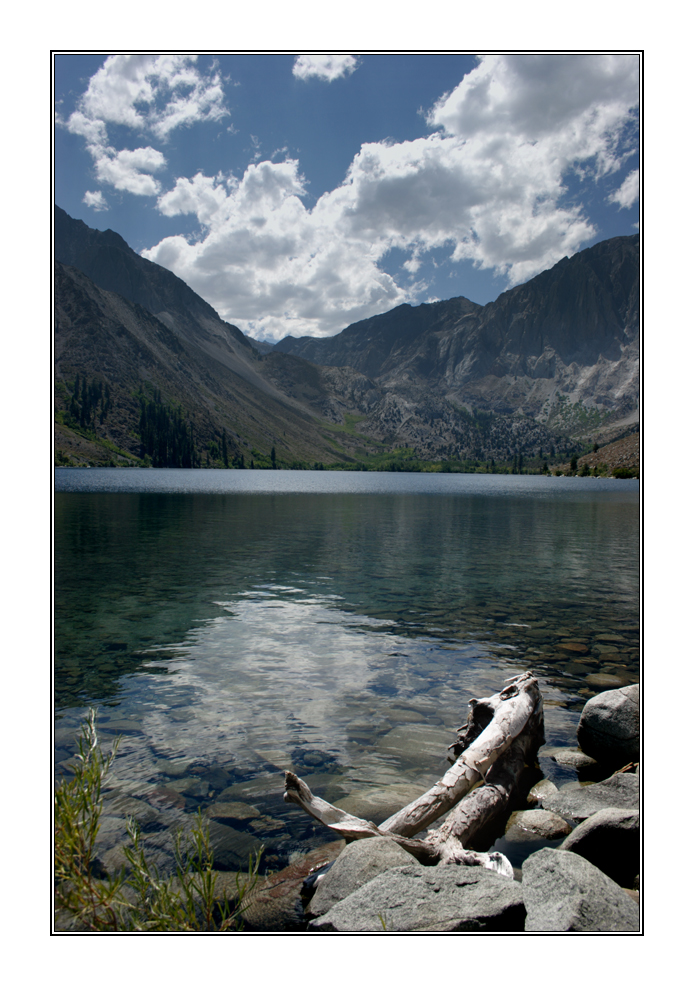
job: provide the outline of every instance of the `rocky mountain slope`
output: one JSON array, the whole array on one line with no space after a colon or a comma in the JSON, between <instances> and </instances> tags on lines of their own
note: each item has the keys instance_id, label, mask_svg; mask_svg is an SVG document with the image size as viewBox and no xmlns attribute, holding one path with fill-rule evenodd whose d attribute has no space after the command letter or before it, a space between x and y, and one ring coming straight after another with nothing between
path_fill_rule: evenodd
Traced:
<instances>
[{"instance_id":1,"label":"rocky mountain slope","mask_svg":"<svg viewBox=\"0 0 694 986\"><path fill-rule=\"evenodd\" d=\"M481 307L462 297L412 308L408 305L354 324L330 339L286 338L275 346L277 352L292 353L325 365L350 366L369 375L379 387L404 399L442 397L472 410L524 415L562 431L579 432L610 424L614 427L638 420L639 382L639 236L611 238L564 260L526 283L504 293L494 302Z\"/></svg>"},{"instance_id":2,"label":"rocky mountain slope","mask_svg":"<svg viewBox=\"0 0 694 986\"><path fill-rule=\"evenodd\" d=\"M612 475L616 469L630 470L638 474L640 467L640 434L636 432L599 448L579 458L577 464L577 472L586 468L591 471L596 470L601 474Z\"/></svg>"},{"instance_id":3,"label":"rocky mountain slope","mask_svg":"<svg viewBox=\"0 0 694 986\"><path fill-rule=\"evenodd\" d=\"M120 462L147 454L156 465L206 465L213 444L212 460L223 460L223 446L228 461L268 463L273 446L280 461L338 462L350 459L334 442L331 431L321 431L322 422L305 399L300 401L278 389L264 373L260 357L239 341L222 320L205 319L196 338L191 327L182 328L183 317L175 311L165 319L113 292L103 290L78 269L55 262L55 347L57 424L56 447L68 461ZM315 376L314 400L318 407L332 396L321 384L321 370L293 357L283 357L289 363L301 362ZM153 419L153 442L164 442L166 449L155 453L142 438L142 417ZM192 444L185 461L171 461L171 445Z\"/></svg>"},{"instance_id":4,"label":"rocky mountain slope","mask_svg":"<svg viewBox=\"0 0 694 986\"><path fill-rule=\"evenodd\" d=\"M412 460L470 459L475 460L559 459L584 451L587 436L618 428L638 415L638 240L633 236L599 244L482 307L462 298L417 307L403 306L350 327L332 339L283 340L276 348L256 347L171 272L138 256L114 231L98 232L55 208L55 282L56 444L59 462L139 462L146 454L154 465L269 464L273 447L279 464L383 464L384 456L396 456L400 465Z\"/></svg>"}]
</instances>

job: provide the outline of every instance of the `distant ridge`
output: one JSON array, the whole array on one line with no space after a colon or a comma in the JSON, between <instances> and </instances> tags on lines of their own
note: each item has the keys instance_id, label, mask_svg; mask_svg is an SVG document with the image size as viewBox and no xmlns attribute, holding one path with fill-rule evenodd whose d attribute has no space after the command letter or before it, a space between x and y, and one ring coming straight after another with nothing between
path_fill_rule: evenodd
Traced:
<instances>
[{"instance_id":1,"label":"distant ridge","mask_svg":"<svg viewBox=\"0 0 694 986\"><path fill-rule=\"evenodd\" d=\"M507 376L552 380L556 377L581 399L591 398L598 403L612 405L628 391L630 398L638 398L639 266L639 236L635 235L607 240L564 260L525 283L501 294L497 300L482 307L461 297L413 308L406 305L351 325L334 337L320 339L287 337L276 344L276 351L300 355L315 362L338 366L350 365L391 386L418 381L441 392L455 390L459 396L463 384ZM608 373L593 373L589 385L572 386L585 368L604 365ZM492 404L498 402L499 388L491 385L489 397ZM474 388L475 400L484 399L482 389Z\"/></svg>"},{"instance_id":2,"label":"distant ridge","mask_svg":"<svg viewBox=\"0 0 694 986\"><path fill-rule=\"evenodd\" d=\"M198 464L219 463L223 441L229 455L268 462L273 447L279 463L341 463L361 468L394 454L400 460L505 462L575 455L597 436L602 440L639 426L639 236L610 239L571 257L482 307L462 297L414 307L405 305L354 324L330 339L286 338L274 347L253 343L169 270L138 256L116 232L94 230L55 207L57 447L72 461L105 461L116 449L134 461L142 456L141 424L142 402L159 401L168 415L178 415L194 439ZM85 382L111 395L107 413L87 426L75 387Z\"/></svg>"}]
</instances>

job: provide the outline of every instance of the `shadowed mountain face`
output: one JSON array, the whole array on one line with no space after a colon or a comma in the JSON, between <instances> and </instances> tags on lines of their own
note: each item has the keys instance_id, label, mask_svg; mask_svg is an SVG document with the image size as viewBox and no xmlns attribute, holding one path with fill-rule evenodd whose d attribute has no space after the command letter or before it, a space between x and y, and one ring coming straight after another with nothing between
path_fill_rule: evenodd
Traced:
<instances>
[{"instance_id":1,"label":"shadowed mountain face","mask_svg":"<svg viewBox=\"0 0 694 986\"><path fill-rule=\"evenodd\" d=\"M197 447L197 462L203 465L212 443L219 453L223 434L229 458L268 454L274 445L280 461L335 462L365 461L372 454L405 445L420 458L531 456L554 448L558 456L580 450L585 437L617 431L638 421L638 236L619 238L596 245L481 307L462 297L417 307L407 305L352 325L331 339L286 339L263 354L170 271L137 255L117 233L95 231L55 208L57 447L70 452L73 461L104 460L104 442L132 456L142 456L142 411L157 417L150 404L161 402ZM85 383L101 390L100 404L85 391ZM102 442L97 456L94 435Z\"/></svg>"},{"instance_id":2,"label":"shadowed mountain face","mask_svg":"<svg viewBox=\"0 0 694 986\"><path fill-rule=\"evenodd\" d=\"M273 356L274 363L286 363L286 374L265 363L240 330L220 319L215 311L169 270L138 256L117 233L95 231L55 208L55 339L56 403L59 414L56 445L74 461L126 461L128 454L139 458L143 452L140 430L142 405L160 402L169 415L165 425L172 431L174 408L182 419L187 435L192 434L199 464L205 462L211 441L220 449L224 432L228 459L269 455L272 446L281 460L339 462L351 459L320 426L338 419L354 406L341 400L330 377L341 373L338 386L355 372L324 370L292 356ZM102 388L100 401L86 397L90 413L85 416L82 390L75 394L75 380ZM101 440L95 446L88 433ZM162 416L161 408L147 411ZM108 385L108 408L104 395Z\"/></svg>"},{"instance_id":3,"label":"shadowed mountain face","mask_svg":"<svg viewBox=\"0 0 694 986\"><path fill-rule=\"evenodd\" d=\"M56 447L80 459L79 445L90 432L116 449L139 458L144 452L140 433L142 410L162 419L161 428L172 432L176 415L180 416L187 436L192 433L198 464L204 463L210 441L220 447L224 432L228 458L233 459L243 454L249 464L254 450L267 454L274 445L282 458L297 457L306 460L339 461L310 410L279 390L258 372L259 358L232 336L225 338L225 323L220 323L216 335L202 332L199 344L177 329L178 318L172 319L172 325L114 292L104 291L78 269L55 262L55 348L57 409L60 413ZM107 461L115 457L103 446L83 450L85 458ZM88 397L87 389L101 384L101 399ZM83 407L86 400L92 410L85 423ZM160 456L157 465L172 461ZM74 433L81 414L81 429ZM103 397L108 386L108 401Z\"/></svg>"},{"instance_id":4,"label":"shadowed mountain face","mask_svg":"<svg viewBox=\"0 0 694 986\"><path fill-rule=\"evenodd\" d=\"M161 317L164 322L175 318L180 329L198 335L209 326L222 322L215 310L172 272L140 256L130 248L120 235L111 230L101 231L93 230L80 220L75 220L56 205L54 225L54 251L56 260L80 270L100 287L116 293ZM238 327L227 325L227 332L238 345L250 350L250 343Z\"/></svg>"},{"instance_id":5,"label":"shadowed mountain face","mask_svg":"<svg viewBox=\"0 0 694 986\"><path fill-rule=\"evenodd\" d=\"M473 407L509 413L520 409L536 418L547 400L550 408L557 391L600 410L633 415L638 403L639 299L639 236L612 238L561 262L524 284L502 294L496 301L481 307L461 297L413 308L407 305L354 324L330 339L284 338L274 349L333 366L350 365L372 377L381 386L398 393L423 391L449 397Z\"/></svg>"}]
</instances>

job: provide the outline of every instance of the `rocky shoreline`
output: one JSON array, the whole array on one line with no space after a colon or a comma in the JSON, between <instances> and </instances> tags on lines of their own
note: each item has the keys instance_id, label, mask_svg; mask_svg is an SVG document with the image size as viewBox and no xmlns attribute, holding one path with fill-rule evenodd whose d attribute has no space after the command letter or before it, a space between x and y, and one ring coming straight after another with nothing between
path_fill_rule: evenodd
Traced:
<instances>
[{"instance_id":1,"label":"rocky shoreline","mask_svg":"<svg viewBox=\"0 0 694 986\"><path fill-rule=\"evenodd\" d=\"M581 748L552 750L554 760L577 771L578 778L596 771L610 775L599 781L579 780L560 789L546 779L533 786L525 805L510 816L503 839L511 846L514 842L549 843L528 854L511 879L481 867L453 865L423 866L390 838L365 838L346 845L343 840L317 849L299 862L262 882L252 895L245 917L245 931L300 931L338 933L547 932L640 932L639 881L640 877L639 770L639 685L633 685L600 693L585 704L576 735Z\"/></svg>"}]
</instances>

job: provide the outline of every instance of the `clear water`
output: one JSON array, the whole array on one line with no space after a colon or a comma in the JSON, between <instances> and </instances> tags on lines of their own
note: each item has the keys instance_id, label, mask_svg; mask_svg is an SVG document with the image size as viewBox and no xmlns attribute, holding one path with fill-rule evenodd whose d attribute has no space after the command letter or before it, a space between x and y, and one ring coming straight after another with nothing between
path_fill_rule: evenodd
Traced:
<instances>
[{"instance_id":1,"label":"clear water","mask_svg":"<svg viewBox=\"0 0 694 986\"><path fill-rule=\"evenodd\" d=\"M581 706L593 693L639 680L639 494L637 481L532 477L313 472L60 469L55 472L55 673L57 774L65 773L87 705L96 706L104 744L120 733L123 738L107 795L103 850L113 850L124 838L123 815L143 804L147 836L167 864L171 828L199 809L208 809L231 850L228 865L263 842L268 865L274 868L331 836L283 799L283 769L293 768L321 797L380 822L431 784L447 768L446 749L467 713L467 700L500 690L505 678L531 667L544 690L547 745L573 745ZM540 767L558 783L577 778L541 755ZM249 807L251 818L234 818L224 811L231 802Z\"/></svg>"}]
</instances>

